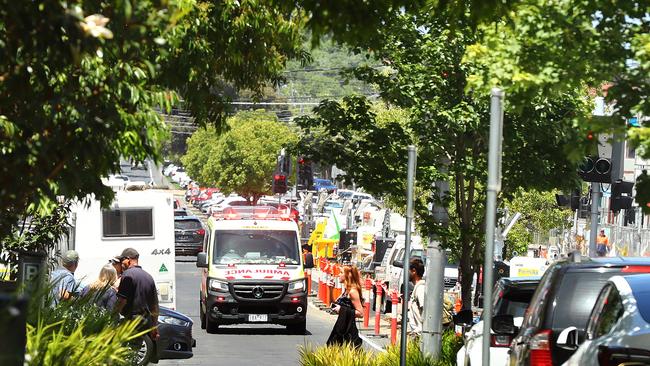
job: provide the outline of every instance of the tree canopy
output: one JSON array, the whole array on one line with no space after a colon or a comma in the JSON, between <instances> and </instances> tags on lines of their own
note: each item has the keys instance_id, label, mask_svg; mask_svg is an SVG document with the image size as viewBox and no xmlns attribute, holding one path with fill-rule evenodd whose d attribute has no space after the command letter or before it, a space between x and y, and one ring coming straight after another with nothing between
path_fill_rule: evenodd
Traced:
<instances>
[{"instance_id":1,"label":"tree canopy","mask_svg":"<svg viewBox=\"0 0 650 366\"><path fill-rule=\"evenodd\" d=\"M315 109L316 117L302 117L298 123L306 132L301 145L306 153L344 170L348 177L371 193L390 195L403 201L406 175L406 146L413 143L418 147L417 196L416 210L421 232L426 235L435 232L442 235L445 246L455 251L460 259L464 306L469 306L472 273L480 267L484 240L484 211L489 115L489 94L468 88L468 78L482 66L465 58L466 48L478 42L481 32L470 27L449 27L444 17L426 14L403 14L395 18L391 25L377 31L386 40L383 46L372 51L387 66L381 69L364 67L357 68L353 74L366 82L376 84L382 98L388 105L401 107L405 110L387 118L387 112L376 113L363 97L346 97L342 103L327 101ZM513 195L519 187L547 189L577 185L576 165L569 155L569 150L580 143L580 133L574 123L590 113L583 93L574 90L551 98L540 95L521 108L506 108L504 125L503 170L503 196ZM449 212L451 225L443 231L432 219L430 204L445 206ZM432 199L432 185L438 179L450 182L450 193L440 202Z\"/></svg>"},{"instance_id":2,"label":"tree canopy","mask_svg":"<svg viewBox=\"0 0 650 366\"><path fill-rule=\"evenodd\" d=\"M142 161L147 158L160 159L160 148L169 131L157 112L168 109L181 96L200 125L213 124L219 130L223 127L229 98L222 92L227 86L256 92L269 83L278 83L287 60L304 58L302 32L306 14L299 7L271 6L254 1L206 1L178 0L161 2L124 0L66 1L61 0L22 2L2 0L0 4L0 147L3 162L0 173L0 234L7 235L23 213L53 209L56 196L84 197L91 192L106 205L113 198L113 192L101 183L101 178L119 171L120 158Z\"/></svg>"},{"instance_id":3,"label":"tree canopy","mask_svg":"<svg viewBox=\"0 0 650 366\"><path fill-rule=\"evenodd\" d=\"M189 174L197 179L201 185L219 187L225 194L236 193L248 199L254 204L263 195L271 194L271 184L276 166L277 156L282 148L289 148L297 142L297 136L286 125L279 122L274 114L258 111L251 112L240 112L228 120L229 130L219 135L213 127L198 130L188 141L188 153L181 159Z\"/></svg>"}]
</instances>

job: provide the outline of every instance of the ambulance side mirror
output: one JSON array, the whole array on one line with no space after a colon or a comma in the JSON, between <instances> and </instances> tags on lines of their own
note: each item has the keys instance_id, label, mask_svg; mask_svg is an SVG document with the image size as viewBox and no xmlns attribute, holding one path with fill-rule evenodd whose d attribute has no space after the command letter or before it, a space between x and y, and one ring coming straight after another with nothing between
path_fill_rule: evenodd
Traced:
<instances>
[{"instance_id":1,"label":"ambulance side mirror","mask_svg":"<svg viewBox=\"0 0 650 366\"><path fill-rule=\"evenodd\" d=\"M197 258L196 265L198 268L207 268L208 266L207 257L207 253L205 252L200 252L197 254Z\"/></svg>"}]
</instances>

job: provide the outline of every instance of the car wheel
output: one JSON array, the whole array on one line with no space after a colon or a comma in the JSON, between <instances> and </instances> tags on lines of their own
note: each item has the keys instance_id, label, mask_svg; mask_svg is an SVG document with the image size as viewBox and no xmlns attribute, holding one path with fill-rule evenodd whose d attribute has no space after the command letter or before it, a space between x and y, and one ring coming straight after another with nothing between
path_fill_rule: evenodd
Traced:
<instances>
[{"instance_id":1,"label":"car wheel","mask_svg":"<svg viewBox=\"0 0 650 366\"><path fill-rule=\"evenodd\" d=\"M306 332L306 319L298 323L287 325L287 329L290 333L300 335L304 335Z\"/></svg>"},{"instance_id":2,"label":"car wheel","mask_svg":"<svg viewBox=\"0 0 650 366\"><path fill-rule=\"evenodd\" d=\"M206 329L207 333L211 334L215 334L218 332L219 324L213 321L212 322L206 314Z\"/></svg>"},{"instance_id":3,"label":"car wheel","mask_svg":"<svg viewBox=\"0 0 650 366\"><path fill-rule=\"evenodd\" d=\"M201 329L206 329L206 315L204 311L202 309L201 303L199 303L200 322Z\"/></svg>"},{"instance_id":4,"label":"car wheel","mask_svg":"<svg viewBox=\"0 0 650 366\"><path fill-rule=\"evenodd\" d=\"M143 366L148 365L152 357L154 349L154 345L152 340L147 334L142 338L142 342L140 348L136 352L136 366Z\"/></svg>"}]
</instances>

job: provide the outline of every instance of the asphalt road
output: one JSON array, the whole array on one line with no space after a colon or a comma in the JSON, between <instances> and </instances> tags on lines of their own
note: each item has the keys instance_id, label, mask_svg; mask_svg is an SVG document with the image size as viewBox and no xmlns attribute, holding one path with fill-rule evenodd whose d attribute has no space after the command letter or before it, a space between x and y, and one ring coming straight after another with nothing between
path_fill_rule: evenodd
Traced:
<instances>
[{"instance_id":1,"label":"asphalt road","mask_svg":"<svg viewBox=\"0 0 650 366\"><path fill-rule=\"evenodd\" d=\"M299 347L306 344L323 345L329 335L335 319L331 316L310 306L307 313L307 331L305 335L293 335L288 333L284 327L275 325L251 325L245 324L220 327L218 334L208 334L200 328L198 305L198 301L200 279L198 270L195 266L193 257L179 257L176 263L177 291L177 306L179 311L187 315L194 320L193 335L197 342L193 358L185 360L166 360L160 361L159 365L165 366L172 365L247 365L259 366L266 365L299 365Z\"/></svg>"}]
</instances>

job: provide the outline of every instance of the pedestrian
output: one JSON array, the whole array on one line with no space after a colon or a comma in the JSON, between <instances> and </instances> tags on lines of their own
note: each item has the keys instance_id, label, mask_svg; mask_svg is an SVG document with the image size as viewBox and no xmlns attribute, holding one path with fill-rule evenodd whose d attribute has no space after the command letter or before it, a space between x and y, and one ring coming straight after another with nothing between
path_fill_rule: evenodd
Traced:
<instances>
[{"instance_id":1,"label":"pedestrian","mask_svg":"<svg viewBox=\"0 0 650 366\"><path fill-rule=\"evenodd\" d=\"M362 343L356 323L355 319L363 317L363 309L361 297L362 290L359 270L354 266L344 266L339 276L344 288L343 292L337 300L331 305L334 312L338 313L338 318L327 341L327 345L344 344L350 343L356 348L361 347Z\"/></svg>"},{"instance_id":2,"label":"pedestrian","mask_svg":"<svg viewBox=\"0 0 650 366\"><path fill-rule=\"evenodd\" d=\"M302 246L303 257L304 263L304 267L306 270L310 270L314 267L313 254L311 253L310 246L306 244Z\"/></svg>"},{"instance_id":3,"label":"pedestrian","mask_svg":"<svg viewBox=\"0 0 650 366\"><path fill-rule=\"evenodd\" d=\"M119 258L123 268L123 272L117 294L116 311L123 315L127 319L133 319L139 317L144 320L141 324L143 330L153 328L150 334L151 340L157 340L158 336L157 326L158 322L159 306L156 286L154 280L150 274L143 270L139 264L139 254L134 248L125 248Z\"/></svg>"},{"instance_id":4,"label":"pedestrian","mask_svg":"<svg viewBox=\"0 0 650 366\"><path fill-rule=\"evenodd\" d=\"M114 257L110 259L109 260L109 264L111 264L115 270L117 275L117 278L114 285L113 285L116 289L119 288L119 285L123 270L121 262L118 255Z\"/></svg>"},{"instance_id":5,"label":"pedestrian","mask_svg":"<svg viewBox=\"0 0 650 366\"><path fill-rule=\"evenodd\" d=\"M99 276L94 282L84 288L81 292L80 296L93 296L93 303L98 306L110 311L114 311L117 298L117 290L115 286L117 279L117 272L112 264L106 264L101 268Z\"/></svg>"},{"instance_id":6,"label":"pedestrian","mask_svg":"<svg viewBox=\"0 0 650 366\"><path fill-rule=\"evenodd\" d=\"M602 257L606 256L606 255L610 250L610 243L608 238L605 233L604 229L601 229L596 241L596 252L597 256Z\"/></svg>"},{"instance_id":7,"label":"pedestrian","mask_svg":"<svg viewBox=\"0 0 650 366\"><path fill-rule=\"evenodd\" d=\"M50 278L50 282L52 286L52 291L53 305L57 305L61 301L70 299L78 294L79 286L74 277L74 273L78 267L79 257L78 253L73 250L69 250L61 257L61 266L52 272Z\"/></svg>"},{"instance_id":8,"label":"pedestrian","mask_svg":"<svg viewBox=\"0 0 650 366\"><path fill-rule=\"evenodd\" d=\"M412 258L409 262L409 276L410 282L414 285L408 305L408 319L409 333L415 336L419 336L421 334L423 325L423 312L426 293L426 289L425 280L422 278L424 274L424 266L423 261L419 258Z\"/></svg>"}]
</instances>

